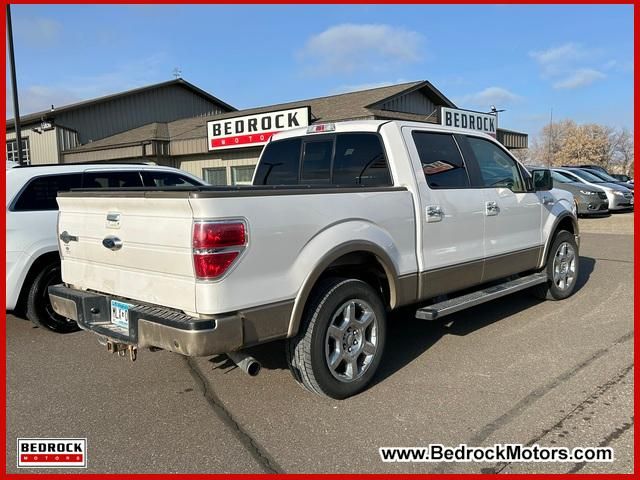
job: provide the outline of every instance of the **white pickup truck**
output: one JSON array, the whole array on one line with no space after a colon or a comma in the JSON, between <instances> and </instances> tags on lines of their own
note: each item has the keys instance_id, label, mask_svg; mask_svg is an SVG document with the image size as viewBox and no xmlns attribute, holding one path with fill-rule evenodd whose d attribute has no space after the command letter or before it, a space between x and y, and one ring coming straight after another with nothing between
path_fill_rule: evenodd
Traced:
<instances>
[{"instance_id":1,"label":"white pickup truck","mask_svg":"<svg viewBox=\"0 0 640 480\"><path fill-rule=\"evenodd\" d=\"M528 171L491 136L429 124L393 121L360 121L315 125L276 134L264 148L250 187L197 187L148 191L142 189L80 190L59 194L59 238L63 284L48 288L54 310L102 337L110 351L135 356L137 348L166 349L189 357L226 353L251 374L260 368L242 349L277 339L286 339L286 353L294 378L315 393L341 399L359 392L370 382L381 361L386 338L388 311L415 303L417 319L431 320L528 287L548 299L563 299L572 293L577 283L579 235L572 194L553 188L549 170Z\"/></svg>"}]
</instances>

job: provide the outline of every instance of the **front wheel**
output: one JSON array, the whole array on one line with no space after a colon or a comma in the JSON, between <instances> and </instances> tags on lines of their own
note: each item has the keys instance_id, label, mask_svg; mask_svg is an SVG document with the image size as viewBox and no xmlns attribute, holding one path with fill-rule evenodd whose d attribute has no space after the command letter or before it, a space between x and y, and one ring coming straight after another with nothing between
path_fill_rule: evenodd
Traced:
<instances>
[{"instance_id":1,"label":"front wheel","mask_svg":"<svg viewBox=\"0 0 640 480\"><path fill-rule=\"evenodd\" d=\"M547 258L546 267L548 278L547 283L539 285L534 291L537 296L542 299L559 300L569 297L574 291L577 283L579 270L579 262L578 247L574 235L567 231L560 231L555 237Z\"/></svg>"},{"instance_id":2,"label":"front wheel","mask_svg":"<svg viewBox=\"0 0 640 480\"><path fill-rule=\"evenodd\" d=\"M386 334L386 311L378 293L369 285L361 280L353 279L329 278L324 281L314 290L304 314L298 335L287 341L287 359L294 378L307 389L320 395L338 399L343 399L362 391L372 379L381 361Z\"/></svg>"},{"instance_id":3,"label":"front wheel","mask_svg":"<svg viewBox=\"0 0 640 480\"><path fill-rule=\"evenodd\" d=\"M36 325L45 329L59 333L68 333L80 330L76 322L65 318L54 311L49 298L48 287L54 285L61 283L60 266L59 262L52 262L43 266L37 274L29 288L26 304L26 317Z\"/></svg>"}]
</instances>

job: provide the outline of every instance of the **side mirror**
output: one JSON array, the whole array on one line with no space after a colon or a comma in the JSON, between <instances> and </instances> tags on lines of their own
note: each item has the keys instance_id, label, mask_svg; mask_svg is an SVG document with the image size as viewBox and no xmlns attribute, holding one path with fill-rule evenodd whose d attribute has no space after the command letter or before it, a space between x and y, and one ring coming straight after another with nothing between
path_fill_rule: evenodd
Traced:
<instances>
[{"instance_id":1,"label":"side mirror","mask_svg":"<svg viewBox=\"0 0 640 480\"><path fill-rule=\"evenodd\" d=\"M553 189L553 180L551 176L551 171L548 169L535 169L530 172L532 176L533 180L533 187L534 191L547 191Z\"/></svg>"}]
</instances>

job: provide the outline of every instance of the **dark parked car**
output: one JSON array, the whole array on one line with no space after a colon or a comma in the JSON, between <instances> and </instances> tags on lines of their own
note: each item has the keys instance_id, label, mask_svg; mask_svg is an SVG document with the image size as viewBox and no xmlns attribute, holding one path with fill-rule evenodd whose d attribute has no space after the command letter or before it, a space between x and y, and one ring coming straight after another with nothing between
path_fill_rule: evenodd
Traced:
<instances>
[{"instance_id":1,"label":"dark parked car","mask_svg":"<svg viewBox=\"0 0 640 480\"><path fill-rule=\"evenodd\" d=\"M634 185L624 181L619 180L612 176L607 173L604 173L598 170L587 168L582 169L591 173L606 182L613 183L623 186L633 191L634 189Z\"/></svg>"},{"instance_id":2,"label":"dark parked car","mask_svg":"<svg viewBox=\"0 0 640 480\"><path fill-rule=\"evenodd\" d=\"M631 177L627 175L623 174L611 174L612 177L617 179L617 180L625 182L629 184L633 184L634 183L634 179Z\"/></svg>"},{"instance_id":3,"label":"dark parked car","mask_svg":"<svg viewBox=\"0 0 640 480\"><path fill-rule=\"evenodd\" d=\"M565 168L581 168L593 170L596 170L602 173L607 174L609 173L602 167L598 165L590 164L584 164L582 165L567 165L562 167Z\"/></svg>"}]
</instances>

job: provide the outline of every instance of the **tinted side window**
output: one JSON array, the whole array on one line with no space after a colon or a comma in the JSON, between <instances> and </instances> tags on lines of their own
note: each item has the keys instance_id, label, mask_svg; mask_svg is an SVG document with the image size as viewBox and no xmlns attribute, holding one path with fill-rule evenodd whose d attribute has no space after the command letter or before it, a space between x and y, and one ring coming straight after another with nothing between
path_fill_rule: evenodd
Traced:
<instances>
[{"instance_id":1,"label":"tinted side window","mask_svg":"<svg viewBox=\"0 0 640 480\"><path fill-rule=\"evenodd\" d=\"M183 187L200 185L199 183L187 177L172 172L160 171L143 171L142 173L146 186L162 188L160 187Z\"/></svg>"},{"instance_id":2,"label":"tinted side window","mask_svg":"<svg viewBox=\"0 0 640 480\"><path fill-rule=\"evenodd\" d=\"M304 143L302 171L301 174L301 181L313 183L328 183L330 180L331 162L333 151L333 139L328 140L312 141Z\"/></svg>"},{"instance_id":3,"label":"tinted side window","mask_svg":"<svg viewBox=\"0 0 640 480\"><path fill-rule=\"evenodd\" d=\"M448 134L414 131L413 137L422 165L422 169L429 187L440 189L469 187L470 183L463 159L452 135Z\"/></svg>"},{"instance_id":4,"label":"tinted side window","mask_svg":"<svg viewBox=\"0 0 640 480\"><path fill-rule=\"evenodd\" d=\"M77 174L59 175L54 175L36 178L32 180L22 192L14 205L13 210L18 211L57 210L58 206L56 200L57 193L60 191L67 191L74 188L80 188L82 181L82 174L78 173Z\"/></svg>"},{"instance_id":5,"label":"tinted side window","mask_svg":"<svg viewBox=\"0 0 640 480\"><path fill-rule=\"evenodd\" d=\"M516 162L508 155L497 146L491 142L481 138L473 137L468 137L469 144L477 160L482 179L482 183L484 187L508 188L515 192L524 192L524 187Z\"/></svg>"},{"instance_id":6,"label":"tinted side window","mask_svg":"<svg viewBox=\"0 0 640 480\"><path fill-rule=\"evenodd\" d=\"M378 136L370 133L337 134L335 156L333 170L333 183L339 185L352 185L385 186L391 185L391 178L385 154Z\"/></svg>"},{"instance_id":7,"label":"tinted side window","mask_svg":"<svg viewBox=\"0 0 640 480\"><path fill-rule=\"evenodd\" d=\"M298 184L301 143L300 137L293 139L283 140L268 143L262 155L254 181L254 185L294 185Z\"/></svg>"},{"instance_id":8,"label":"tinted side window","mask_svg":"<svg viewBox=\"0 0 640 480\"><path fill-rule=\"evenodd\" d=\"M119 172L115 171L102 171L100 172L85 172L83 187L86 188L111 188L134 187L142 187L143 185L139 172L135 171L123 171Z\"/></svg>"}]
</instances>

